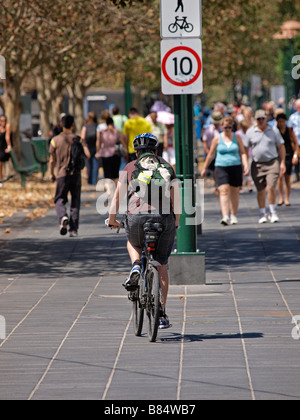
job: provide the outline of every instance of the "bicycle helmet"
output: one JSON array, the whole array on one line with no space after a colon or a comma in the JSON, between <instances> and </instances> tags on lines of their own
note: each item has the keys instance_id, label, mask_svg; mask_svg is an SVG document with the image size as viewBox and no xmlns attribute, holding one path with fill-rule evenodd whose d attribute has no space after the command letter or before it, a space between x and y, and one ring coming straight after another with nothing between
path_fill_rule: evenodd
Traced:
<instances>
[{"instance_id":1,"label":"bicycle helmet","mask_svg":"<svg viewBox=\"0 0 300 420\"><path fill-rule=\"evenodd\" d=\"M137 136L136 136L133 142L133 146L136 151L139 151L148 149L155 150L158 148L159 142L156 136L151 133L143 133Z\"/></svg>"}]
</instances>

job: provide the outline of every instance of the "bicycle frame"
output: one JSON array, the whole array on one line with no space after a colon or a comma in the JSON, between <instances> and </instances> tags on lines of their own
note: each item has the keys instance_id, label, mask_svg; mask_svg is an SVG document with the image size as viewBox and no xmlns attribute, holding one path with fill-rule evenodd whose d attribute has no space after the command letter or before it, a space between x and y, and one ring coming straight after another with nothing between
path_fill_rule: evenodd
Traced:
<instances>
[{"instance_id":1,"label":"bicycle frame","mask_svg":"<svg viewBox=\"0 0 300 420\"><path fill-rule=\"evenodd\" d=\"M186 21L187 17L178 18L180 17L176 16L175 18L175 24L177 24L180 29L184 29L188 24L187 19ZM181 24L178 22L182 22Z\"/></svg>"},{"instance_id":2,"label":"bicycle frame","mask_svg":"<svg viewBox=\"0 0 300 420\"><path fill-rule=\"evenodd\" d=\"M148 319L148 333L149 341L155 342L158 328L159 318L161 314L163 302L162 297L157 269L160 264L155 258L157 241L158 241L160 233L163 229L162 225L159 223L154 223L148 222L144 224L145 239L144 237L144 247L141 258L142 266L142 275L139 281L139 285L135 291L130 292L129 299L133 301L134 325L135 335L141 335L143 323L144 311L145 309Z\"/></svg>"},{"instance_id":3,"label":"bicycle frame","mask_svg":"<svg viewBox=\"0 0 300 420\"><path fill-rule=\"evenodd\" d=\"M162 225L159 223L146 222L144 226L145 238L144 249L141 256L142 268L143 287L144 287L146 292L148 286L146 280L147 274L147 270L148 272L151 265L156 269L161 265L156 259L156 248L157 242L159 238L160 233L162 230Z\"/></svg>"}]
</instances>

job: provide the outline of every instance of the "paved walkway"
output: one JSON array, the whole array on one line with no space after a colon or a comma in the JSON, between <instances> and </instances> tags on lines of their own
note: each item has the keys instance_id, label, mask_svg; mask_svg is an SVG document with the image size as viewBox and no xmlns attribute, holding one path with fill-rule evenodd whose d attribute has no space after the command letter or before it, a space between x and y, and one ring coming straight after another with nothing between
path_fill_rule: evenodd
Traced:
<instances>
[{"instance_id":1,"label":"paved walkway","mask_svg":"<svg viewBox=\"0 0 300 420\"><path fill-rule=\"evenodd\" d=\"M206 285L192 286L170 286L168 314L173 325L171 329L159 331L157 343L149 343L145 332L142 337L134 337L131 319L131 305L121 284L129 268L124 233L117 234L104 227L105 216L99 216L95 206L97 192L86 192L83 197L79 238L60 237L54 209L50 210L45 218L26 223L22 214L15 215L9 223L10 234L3 233L8 226L0 225L0 321L6 320L6 339L0 338L0 399L35 400L60 399L138 400L267 399L300 399L300 340L292 339L292 331L297 332L291 318L298 315L300 320L300 190L294 188L291 197L292 206L279 208L280 224L259 225L255 193L240 195L239 225L224 227L219 224L220 217L218 199L209 188L205 195L205 217L202 236L198 236L198 247L206 253Z\"/></svg>"}]
</instances>

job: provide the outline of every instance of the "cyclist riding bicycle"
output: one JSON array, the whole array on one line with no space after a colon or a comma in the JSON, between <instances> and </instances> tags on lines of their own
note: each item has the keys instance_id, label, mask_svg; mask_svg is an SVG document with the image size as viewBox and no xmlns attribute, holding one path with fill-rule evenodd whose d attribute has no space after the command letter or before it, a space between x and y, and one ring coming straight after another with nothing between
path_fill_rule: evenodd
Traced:
<instances>
[{"instance_id":1,"label":"cyclist riding bicycle","mask_svg":"<svg viewBox=\"0 0 300 420\"><path fill-rule=\"evenodd\" d=\"M130 274L123 284L126 289L136 286L141 275L141 257L144 241L143 225L147 222L157 222L162 223L163 229L158 240L156 252L156 260L161 264L157 266L163 299L163 310L164 314L160 319L160 328L168 328L170 324L165 311L169 285L169 274L167 268L168 259L171 253L175 237L175 231L179 224L180 210L178 183L174 169L161 157L157 155L157 151L159 143L157 137L150 133L144 133L135 137L133 145L137 153L137 159L127 164L120 176L116 191L113 198L109 214L108 225L113 228L118 228L121 224L116 218L123 197L127 192L127 212L124 223L127 236L127 248L132 264Z\"/></svg>"}]
</instances>

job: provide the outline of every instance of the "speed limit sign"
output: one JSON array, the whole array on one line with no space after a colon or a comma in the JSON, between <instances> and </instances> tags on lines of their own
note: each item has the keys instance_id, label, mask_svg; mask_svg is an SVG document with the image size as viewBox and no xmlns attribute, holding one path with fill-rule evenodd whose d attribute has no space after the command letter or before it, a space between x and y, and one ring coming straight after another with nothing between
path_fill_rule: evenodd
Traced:
<instances>
[{"instance_id":1,"label":"speed limit sign","mask_svg":"<svg viewBox=\"0 0 300 420\"><path fill-rule=\"evenodd\" d=\"M185 39L179 40L169 39L161 41L161 79L162 91L164 95L183 94L198 94L202 92L203 88L202 65L202 46L201 39Z\"/></svg>"}]
</instances>

